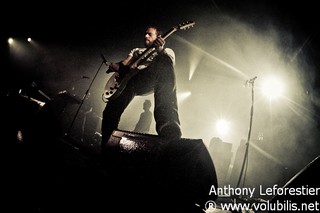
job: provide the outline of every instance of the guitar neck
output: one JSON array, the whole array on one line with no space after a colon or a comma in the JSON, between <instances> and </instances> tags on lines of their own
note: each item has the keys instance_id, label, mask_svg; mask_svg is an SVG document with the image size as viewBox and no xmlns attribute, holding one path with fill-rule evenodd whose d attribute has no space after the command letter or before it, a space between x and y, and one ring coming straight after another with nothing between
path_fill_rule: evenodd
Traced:
<instances>
[{"instance_id":1,"label":"guitar neck","mask_svg":"<svg viewBox=\"0 0 320 213\"><path fill-rule=\"evenodd\" d=\"M164 34L162 36L163 39L166 39L172 34L176 31L178 30L174 27L172 28Z\"/></svg>"}]
</instances>

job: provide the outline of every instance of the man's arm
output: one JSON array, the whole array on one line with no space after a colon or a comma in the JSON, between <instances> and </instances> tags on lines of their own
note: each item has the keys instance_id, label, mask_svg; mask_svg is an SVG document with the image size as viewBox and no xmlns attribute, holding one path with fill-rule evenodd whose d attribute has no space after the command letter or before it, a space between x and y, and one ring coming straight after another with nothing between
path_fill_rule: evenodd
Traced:
<instances>
[{"instance_id":1,"label":"man's arm","mask_svg":"<svg viewBox=\"0 0 320 213\"><path fill-rule=\"evenodd\" d=\"M123 60L119 62L115 63L111 63L109 66L107 73L114 72L118 72L120 71L121 73L121 69L125 66L129 64L132 58L132 56L130 55L128 55L127 58L126 58Z\"/></svg>"}]
</instances>

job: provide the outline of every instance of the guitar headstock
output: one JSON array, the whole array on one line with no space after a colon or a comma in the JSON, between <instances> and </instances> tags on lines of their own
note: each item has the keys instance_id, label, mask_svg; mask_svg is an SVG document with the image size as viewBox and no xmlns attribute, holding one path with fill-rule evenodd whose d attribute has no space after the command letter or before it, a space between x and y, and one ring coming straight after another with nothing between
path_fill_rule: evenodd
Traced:
<instances>
[{"instance_id":1,"label":"guitar headstock","mask_svg":"<svg viewBox=\"0 0 320 213\"><path fill-rule=\"evenodd\" d=\"M195 24L195 22L193 21L189 21L179 24L177 28L181 30L186 30L194 26Z\"/></svg>"},{"instance_id":2,"label":"guitar headstock","mask_svg":"<svg viewBox=\"0 0 320 213\"><path fill-rule=\"evenodd\" d=\"M195 22L193 21L190 21L182 23L177 26L172 27L169 31L162 35L162 38L166 39L168 37L173 33L178 30L180 29L181 30L186 30L194 26L195 24Z\"/></svg>"}]
</instances>

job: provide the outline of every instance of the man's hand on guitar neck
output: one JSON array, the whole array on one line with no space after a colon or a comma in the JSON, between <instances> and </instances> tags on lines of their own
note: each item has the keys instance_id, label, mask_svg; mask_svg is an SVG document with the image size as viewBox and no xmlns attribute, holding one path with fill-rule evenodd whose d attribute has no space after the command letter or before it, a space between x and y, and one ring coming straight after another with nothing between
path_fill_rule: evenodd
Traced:
<instances>
[{"instance_id":1,"label":"man's hand on guitar neck","mask_svg":"<svg viewBox=\"0 0 320 213\"><path fill-rule=\"evenodd\" d=\"M164 38L163 38L160 36L159 35L155 41L154 39L153 45L157 51L158 53L162 52L164 48L165 42Z\"/></svg>"}]
</instances>

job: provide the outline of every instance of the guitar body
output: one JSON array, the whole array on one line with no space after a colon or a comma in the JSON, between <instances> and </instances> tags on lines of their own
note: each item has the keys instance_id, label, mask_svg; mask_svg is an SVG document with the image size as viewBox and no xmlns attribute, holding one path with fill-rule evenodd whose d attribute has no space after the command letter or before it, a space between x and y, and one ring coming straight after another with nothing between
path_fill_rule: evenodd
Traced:
<instances>
[{"instance_id":1,"label":"guitar body","mask_svg":"<svg viewBox=\"0 0 320 213\"><path fill-rule=\"evenodd\" d=\"M103 100L106 102L110 100L112 100L118 97L126 87L127 84L130 79L140 71L138 70L130 70L120 76L121 75L117 72L113 73L114 74L110 77L105 86L103 96Z\"/></svg>"},{"instance_id":2,"label":"guitar body","mask_svg":"<svg viewBox=\"0 0 320 213\"><path fill-rule=\"evenodd\" d=\"M106 103L114 93L116 93L117 90L120 85L117 79L119 78L119 73L116 72L112 74L112 75L106 83L104 90L103 97L103 99Z\"/></svg>"},{"instance_id":3,"label":"guitar body","mask_svg":"<svg viewBox=\"0 0 320 213\"><path fill-rule=\"evenodd\" d=\"M103 96L102 98L104 102L107 102L116 98L120 95L125 88L129 80L141 70L135 69L126 69L126 71L120 74L116 72L110 77L105 86ZM156 57L157 54L154 47L149 47L136 59L126 68L134 68L138 67L141 63L147 59ZM189 28L194 26L196 24L192 21L188 21L188 22L180 24L179 25L172 28L161 37L165 39L179 29L180 30L184 30L189 29Z\"/></svg>"}]
</instances>

